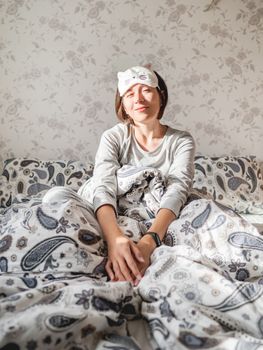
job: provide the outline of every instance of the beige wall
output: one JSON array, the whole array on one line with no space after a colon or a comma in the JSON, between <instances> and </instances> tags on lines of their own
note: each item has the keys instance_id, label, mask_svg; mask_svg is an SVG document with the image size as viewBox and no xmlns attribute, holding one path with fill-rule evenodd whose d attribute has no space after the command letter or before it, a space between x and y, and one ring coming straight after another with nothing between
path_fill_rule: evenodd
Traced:
<instances>
[{"instance_id":1,"label":"beige wall","mask_svg":"<svg viewBox=\"0 0 263 350\"><path fill-rule=\"evenodd\" d=\"M117 71L125 69L131 65L150 63L165 79L169 88L170 98L164 121L174 127L191 131L197 142L197 152L208 155L257 155L262 161L263 115L263 0L221 0L216 7L207 12L203 11L210 0L105 0L101 1L85 0L75 1L27 0L0 0L0 160L10 157L23 156L33 156L47 159L62 158L92 160L102 131L116 123L114 111L114 97Z\"/></svg>"}]
</instances>

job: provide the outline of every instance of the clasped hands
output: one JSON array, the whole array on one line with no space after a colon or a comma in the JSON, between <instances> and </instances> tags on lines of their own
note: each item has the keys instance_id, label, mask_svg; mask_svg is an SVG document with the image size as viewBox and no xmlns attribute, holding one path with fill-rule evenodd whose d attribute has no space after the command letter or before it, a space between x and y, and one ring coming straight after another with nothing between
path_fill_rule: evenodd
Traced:
<instances>
[{"instance_id":1,"label":"clasped hands","mask_svg":"<svg viewBox=\"0 0 263 350\"><path fill-rule=\"evenodd\" d=\"M120 233L108 241L108 260L105 267L111 281L127 281L131 282L136 287L143 276L150 263L150 257L152 253L155 248L155 243L149 235L143 236L136 245L135 243L122 233Z\"/></svg>"}]
</instances>

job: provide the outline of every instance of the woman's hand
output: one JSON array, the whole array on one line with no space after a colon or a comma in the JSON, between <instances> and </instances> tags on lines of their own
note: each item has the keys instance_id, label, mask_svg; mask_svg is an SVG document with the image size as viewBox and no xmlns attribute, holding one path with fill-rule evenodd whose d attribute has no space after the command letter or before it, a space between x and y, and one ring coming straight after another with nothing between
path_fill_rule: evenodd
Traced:
<instances>
[{"instance_id":1,"label":"woman's hand","mask_svg":"<svg viewBox=\"0 0 263 350\"><path fill-rule=\"evenodd\" d=\"M141 273L139 267L138 269L139 264L145 264L143 256L140 249L138 248L136 244L123 234L119 234L114 236L115 237L108 241L108 260L106 264L106 270L112 282L113 281L128 281L134 284L135 281L139 281L142 277Z\"/></svg>"},{"instance_id":2,"label":"woman's hand","mask_svg":"<svg viewBox=\"0 0 263 350\"><path fill-rule=\"evenodd\" d=\"M146 270L150 265L150 258L153 252L156 247L156 245L151 236L147 235L144 235L137 244L137 248L139 248L140 252L144 259L144 262L139 262L138 267L142 276L143 276ZM137 278L135 281L135 285L138 285L139 281Z\"/></svg>"},{"instance_id":3,"label":"woman's hand","mask_svg":"<svg viewBox=\"0 0 263 350\"><path fill-rule=\"evenodd\" d=\"M109 276L112 281L118 281L116 280L134 282L136 278L140 280L141 279L141 275L137 265L139 263L145 262L139 250L133 242L127 237L124 234L117 222L114 209L111 205L105 204L98 208L96 214L104 235L104 239L107 241L108 247L108 260L105 267Z\"/></svg>"}]
</instances>

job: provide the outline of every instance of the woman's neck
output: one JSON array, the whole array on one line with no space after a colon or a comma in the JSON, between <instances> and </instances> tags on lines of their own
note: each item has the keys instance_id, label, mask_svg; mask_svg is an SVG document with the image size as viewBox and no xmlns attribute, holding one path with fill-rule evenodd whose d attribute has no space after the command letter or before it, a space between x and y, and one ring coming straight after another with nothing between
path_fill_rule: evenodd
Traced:
<instances>
[{"instance_id":1,"label":"woman's neck","mask_svg":"<svg viewBox=\"0 0 263 350\"><path fill-rule=\"evenodd\" d=\"M155 126L154 129L149 127L144 127L144 128L133 125L132 128L133 128L134 136L137 142L144 151L152 152L153 151L160 145L165 135L168 128L168 126L164 125L163 125L159 123L158 126Z\"/></svg>"},{"instance_id":2,"label":"woman's neck","mask_svg":"<svg viewBox=\"0 0 263 350\"><path fill-rule=\"evenodd\" d=\"M165 135L168 127L165 125L160 124L159 120L158 123L153 124L149 125L133 125L134 133L137 140L142 140L145 142L149 142L153 141L157 139L162 139Z\"/></svg>"}]
</instances>

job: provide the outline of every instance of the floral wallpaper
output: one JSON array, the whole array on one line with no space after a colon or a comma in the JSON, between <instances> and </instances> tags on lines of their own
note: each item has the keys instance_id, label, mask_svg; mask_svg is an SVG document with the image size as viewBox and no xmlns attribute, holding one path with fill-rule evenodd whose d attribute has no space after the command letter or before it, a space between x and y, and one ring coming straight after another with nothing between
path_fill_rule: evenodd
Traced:
<instances>
[{"instance_id":1,"label":"floral wallpaper","mask_svg":"<svg viewBox=\"0 0 263 350\"><path fill-rule=\"evenodd\" d=\"M117 72L130 66L150 63L166 80L169 90L169 102L163 121L176 128L190 130L196 140L198 153L206 155L255 155L262 161L263 117L263 41L263 0L222 0L205 12L211 0L80 0L76 1L56 0L0 0L0 161L10 157L31 156L47 159L70 159L93 160L102 131L117 123L114 111L114 100Z\"/></svg>"}]
</instances>

